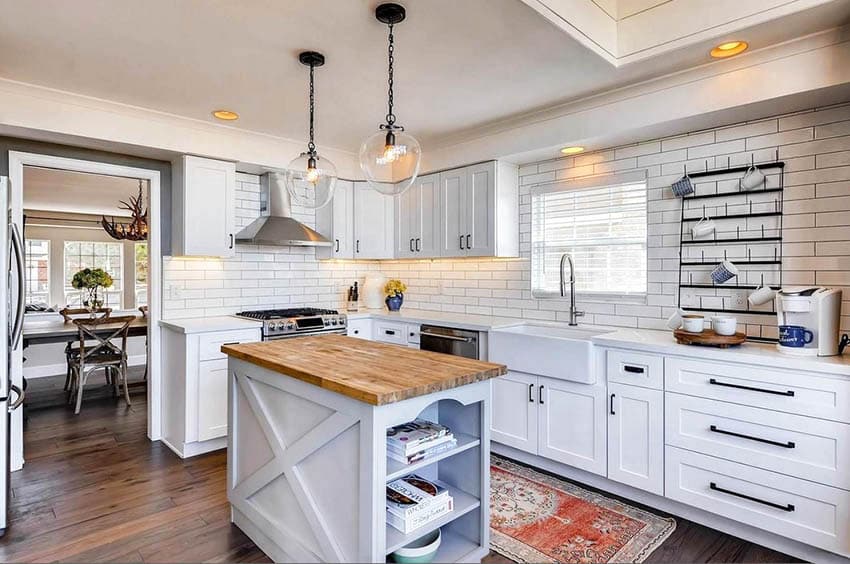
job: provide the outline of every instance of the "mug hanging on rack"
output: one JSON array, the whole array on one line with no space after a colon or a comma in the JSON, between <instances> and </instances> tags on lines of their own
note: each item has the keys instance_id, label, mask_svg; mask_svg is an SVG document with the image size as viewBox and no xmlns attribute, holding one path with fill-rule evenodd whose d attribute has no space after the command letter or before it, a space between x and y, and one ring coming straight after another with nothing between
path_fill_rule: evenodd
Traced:
<instances>
[{"instance_id":1,"label":"mug hanging on rack","mask_svg":"<svg viewBox=\"0 0 850 564\"><path fill-rule=\"evenodd\" d=\"M691 179L685 170L685 175L680 179L672 184L671 188L674 195L681 198L693 193L695 190Z\"/></svg>"}]
</instances>

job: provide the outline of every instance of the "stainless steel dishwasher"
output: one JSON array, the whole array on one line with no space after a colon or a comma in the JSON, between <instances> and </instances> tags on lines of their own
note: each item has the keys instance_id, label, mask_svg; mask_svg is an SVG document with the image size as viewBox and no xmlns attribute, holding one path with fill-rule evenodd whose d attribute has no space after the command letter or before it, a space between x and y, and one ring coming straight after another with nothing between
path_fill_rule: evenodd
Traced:
<instances>
[{"instance_id":1,"label":"stainless steel dishwasher","mask_svg":"<svg viewBox=\"0 0 850 564\"><path fill-rule=\"evenodd\" d=\"M479 359L480 347L480 339L479 332L431 325L422 325L420 329L420 350L431 351L474 359Z\"/></svg>"}]
</instances>

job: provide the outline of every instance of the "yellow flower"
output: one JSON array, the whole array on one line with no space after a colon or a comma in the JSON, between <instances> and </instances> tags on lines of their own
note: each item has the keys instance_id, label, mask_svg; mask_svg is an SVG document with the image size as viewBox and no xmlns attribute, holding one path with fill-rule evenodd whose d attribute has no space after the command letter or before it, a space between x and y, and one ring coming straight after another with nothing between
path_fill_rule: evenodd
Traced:
<instances>
[{"instance_id":1,"label":"yellow flower","mask_svg":"<svg viewBox=\"0 0 850 564\"><path fill-rule=\"evenodd\" d=\"M385 285L384 290L387 296L392 296L402 294L407 290L407 286L401 281L397 279L390 279Z\"/></svg>"}]
</instances>

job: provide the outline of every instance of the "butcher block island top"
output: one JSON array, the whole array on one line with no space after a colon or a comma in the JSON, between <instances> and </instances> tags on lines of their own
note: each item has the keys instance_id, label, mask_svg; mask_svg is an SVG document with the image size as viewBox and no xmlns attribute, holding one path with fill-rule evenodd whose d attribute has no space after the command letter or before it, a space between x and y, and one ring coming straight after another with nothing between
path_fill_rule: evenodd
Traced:
<instances>
[{"instance_id":1,"label":"butcher block island top","mask_svg":"<svg viewBox=\"0 0 850 564\"><path fill-rule=\"evenodd\" d=\"M324 335L244 344L225 345L220 349L227 355L372 405L384 405L434 393L497 377L506 374L507 368L503 365L338 335Z\"/></svg>"}]
</instances>

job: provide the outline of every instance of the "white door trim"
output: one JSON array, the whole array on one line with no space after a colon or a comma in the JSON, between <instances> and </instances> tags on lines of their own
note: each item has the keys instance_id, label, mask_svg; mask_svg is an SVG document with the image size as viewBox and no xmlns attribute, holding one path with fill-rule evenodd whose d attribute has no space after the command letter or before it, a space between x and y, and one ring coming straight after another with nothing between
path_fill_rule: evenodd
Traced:
<instances>
[{"instance_id":1,"label":"white door trim","mask_svg":"<svg viewBox=\"0 0 850 564\"><path fill-rule=\"evenodd\" d=\"M9 150L9 173L12 197L13 221L21 225L23 218L23 166L35 166L147 180L149 184L149 220L151 228L148 239L149 254L148 319L148 405L147 430L148 436L152 441L161 439L161 386L159 321L161 317L162 299L161 289L162 273L161 230L161 185L160 172L156 170L78 159ZM13 471L22 467L22 427L18 425L17 434L13 422L12 455ZM20 375L22 367L22 353L18 351L14 361ZM15 444L17 440L20 465L16 468ZM24 410L18 410L19 415Z\"/></svg>"}]
</instances>

